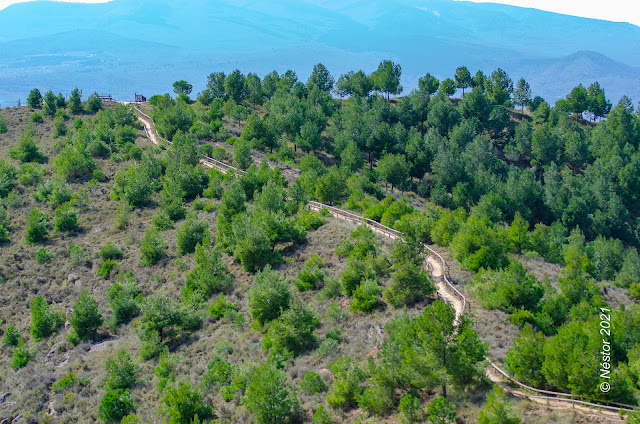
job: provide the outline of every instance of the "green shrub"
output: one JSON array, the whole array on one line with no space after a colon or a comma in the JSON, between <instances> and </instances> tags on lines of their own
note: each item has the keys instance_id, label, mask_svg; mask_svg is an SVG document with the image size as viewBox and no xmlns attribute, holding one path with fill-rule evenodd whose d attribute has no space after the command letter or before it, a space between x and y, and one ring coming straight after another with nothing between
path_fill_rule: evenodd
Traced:
<instances>
[{"instance_id":1,"label":"green shrub","mask_svg":"<svg viewBox=\"0 0 640 424\"><path fill-rule=\"evenodd\" d=\"M159 379L158 386L158 392L162 393L167 384L174 383L176 376L176 370L180 359L178 355L174 354L170 354L168 348L164 347L161 351L158 363L153 372Z\"/></svg>"},{"instance_id":2,"label":"green shrub","mask_svg":"<svg viewBox=\"0 0 640 424\"><path fill-rule=\"evenodd\" d=\"M14 325L8 327L5 331L3 339L3 344L11 346L17 346L22 337L21 333Z\"/></svg>"},{"instance_id":3,"label":"green shrub","mask_svg":"<svg viewBox=\"0 0 640 424\"><path fill-rule=\"evenodd\" d=\"M140 369L131 359L130 355L124 349L120 349L117 354L116 358L109 358L106 362L107 379L105 383L105 390L130 389L137 383Z\"/></svg>"},{"instance_id":4,"label":"green shrub","mask_svg":"<svg viewBox=\"0 0 640 424\"><path fill-rule=\"evenodd\" d=\"M140 290L136 284L136 280L128 276L126 277L122 276L107 289L107 299L111 305L112 313L112 324L115 326L128 323L140 310L139 303L141 299Z\"/></svg>"},{"instance_id":5,"label":"green shrub","mask_svg":"<svg viewBox=\"0 0 640 424\"><path fill-rule=\"evenodd\" d=\"M109 242L101 249L99 253L99 257L104 260L117 260L122 259L123 254L121 248L117 244L113 242Z\"/></svg>"},{"instance_id":6,"label":"green shrub","mask_svg":"<svg viewBox=\"0 0 640 424\"><path fill-rule=\"evenodd\" d=\"M340 322L346 318L346 313L339 303L334 301L328 306L326 313L326 320L328 324L332 324Z\"/></svg>"},{"instance_id":7,"label":"green shrub","mask_svg":"<svg viewBox=\"0 0 640 424\"><path fill-rule=\"evenodd\" d=\"M335 377L332 385L326 398L327 403L331 406L338 408L346 408L356 406L358 397L363 393L363 384L367 376L365 372L359 364L348 357L341 357L329 364L329 368Z\"/></svg>"},{"instance_id":8,"label":"green shrub","mask_svg":"<svg viewBox=\"0 0 640 424\"><path fill-rule=\"evenodd\" d=\"M282 312L288 308L291 297L288 281L282 274L273 270L268 266L262 271L257 273L254 278L254 284L249 291L247 298L250 313L253 319L262 325L279 317Z\"/></svg>"},{"instance_id":9,"label":"green shrub","mask_svg":"<svg viewBox=\"0 0 640 424\"><path fill-rule=\"evenodd\" d=\"M334 424L335 422L334 418L327 408L321 404L317 409L312 420L312 424Z\"/></svg>"},{"instance_id":10,"label":"green shrub","mask_svg":"<svg viewBox=\"0 0 640 424\"><path fill-rule=\"evenodd\" d=\"M227 301L225 296L222 294L216 298L209 308L209 314L217 319L222 318L228 310L237 310L237 307L235 303Z\"/></svg>"},{"instance_id":11,"label":"green shrub","mask_svg":"<svg viewBox=\"0 0 640 424\"><path fill-rule=\"evenodd\" d=\"M98 168L95 168L93 172L93 179L98 180L96 181L102 182L106 181L106 177L103 171Z\"/></svg>"},{"instance_id":12,"label":"green shrub","mask_svg":"<svg viewBox=\"0 0 640 424\"><path fill-rule=\"evenodd\" d=\"M375 278L375 273L367 263L361 259L352 257L347 263L347 267L341 276L341 282L344 295L350 295L361 285L362 281L368 278Z\"/></svg>"},{"instance_id":13,"label":"green shrub","mask_svg":"<svg viewBox=\"0 0 640 424\"><path fill-rule=\"evenodd\" d=\"M206 238L210 237L209 226L208 222L205 220L198 220L194 215L190 215L177 233L177 253L182 255L195 252L196 246L198 244L202 244Z\"/></svg>"},{"instance_id":14,"label":"green shrub","mask_svg":"<svg viewBox=\"0 0 640 424\"><path fill-rule=\"evenodd\" d=\"M353 301L351 302L350 309L352 311L371 312L381 305L378 297L382 291L382 287L378 283L376 279L366 279L353 291Z\"/></svg>"},{"instance_id":15,"label":"green shrub","mask_svg":"<svg viewBox=\"0 0 640 424\"><path fill-rule=\"evenodd\" d=\"M87 102L87 106L90 112L95 113L102 109L102 100L97 93L95 93L88 97Z\"/></svg>"},{"instance_id":16,"label":"green shrub","mask_svg":"<svg viewBox=\"0 0 640 424\"><path fill-rule=\"evenodd\" d=\"M263 346L268 349L272 349L277 353L286 354L290 352L296 355L315 347L317 340L314 334L315 329L319 327L319 320L315 312L310 307L304 306L301 302L295 301L290 308L283 312L280 318L270 323L268 330L263 342Z\"/></svg>"},{"instance_id":17,"label":"green shrub","mask_svg":"<svg viewBox=\"0 0 640 424\"><path fill-rule=\"evenodd\" d=\"M52 387L52 392L57 393L64 392L75 384L77 378L76 373L70 372L55 383Z\"/></svg>"},{"instance_id":18,"label":"green shrub","mask_svg":"<svg viewBox=\"0 0 640 424\"><path fill-rule=\"evenodd\" d=\"M0 159L0 198L4 198L7 197L14 187L14 181L16 173L15 165Z\"/></svg>"},{"instance_id":19,"label":"green shrub","mask_svg":"<svg viewBox=\"0 0 640 424\"><path fill-rule=\"evenodd\" d=\"M27 222L26 240L28 244L33 244L47 240L49 217L37 208L32 208L28 215Z\"/></svg>"},{"instance_id":20,"label":"green shrub","mask_svg":"<svg viewBox=\"0 0 640 424\"><path fill-rule=\"evenodd\" d=\"M325 218L321 213L315 213L311 210L301 211L301 212L297 214L296 219L296 223L306 230L308 231L312 230L316 230L324 224Z\"/></svg>"},{"instance_id":21,"label":"green shrub","mask_svg":"<svg viewBox=\"0 0 640 424\"><path fill-rule=\"evenodd\" d=\"M119 389L108 391L104 396L99 407L99 416L102 421L106 423L120 423L123 418L133 412L134 406L130 396L130 391L127 389Z\"/></svg>"},{"instance_id":22,"label":"green shrub","mask_svg":"<svg viewBox=\"0 0 640 424\"><path fill-rule=\"evenodd\" d=\"M523 421L511 411L511 402L506 398L504 390L497 385L494 385L494 390L487 397L487 401L479 414L478 424L493 424L497 423L502 424L519 424Z\"/></svg>"},{"instance_id":23,"label":"green shrub","mask_svg":"<svg viewBox=\"0 0 640 424\"><path fill-rule=\"evenodd\" d=\"M152 223L155 228L160 231L163 231L170 228L173 228L174 222L168 215L165 211L159 210L152 216Z\"/></svg>"},{"instance_id":24,"label":"green shrub","mask_svg":"<svg viewBox=\"0 0 640 424\"><path fill-rule=\"evenodd\" d=\"M122 418L120 424L143 424L143 423L135 414L131 414Z\"/></svg>"},{"instance_id":25,"label":"green shrub","mask_svg":"<svg viewBox=\"0 0 640 424\"><path fill-rule=\"evenodd\" d=\"M73 192L72 188L69 184L59 181L53 181L50 186L50 192L47 197L48 201L51 206L56 207L65 204L73 199Z\"/></svg>"},{"instance_id":26,"label":"green shrub","mask_svg":"<svg viewBox=\"0 0 640 424\"><path fill-rule=\"evenodd\" d=\"M143 165L137 165L131 164L129 167L120 169L113 178L111 185L112 192L114 197L123 200L128 206L136 208L145 206L149 203L154 190L154 183L148 169Z\"/></svg>"},{"instance_id":27,"label":"green shrub","mask_svg":"<svg viewBox=\"0 0 640 424\"><path fill-rule=\"evenodd\" d=\"M309 260L307 260L304 267L298 275L298 279L294 283L300 291L313 290L321 288L324 282L324 272L322 268L324 265L324 259L323 259L317 255L313 255Z\"/></svg>"},{"instance_id":28,"label":"green shrub","mask_svg":"<svg viewBox=\"0 0 640 424\"><path fill-rule=\"evenodd\" d=\"M72 231L78 227L77 222L77 212L74 208L67 206L62 206L56 209L54 219L54 231Z\"/></svg>"},{"instance_id":29,"label":"green shrub","mask_svg":"<svg viewBox=\"0 0 640 424\"><path fill-rule=\"evenodd\" d=\"M48 248L41 248L36 254L36 262L39 264L45 264L51 262L53 258L53 255Z\"/></svg>"},{"instance_id":30,"label":"green shrub","mask_svg":"<svg viewBox=\"0 0 640 424\"><path fill-rule=\"evenodd\" d=\"M438 396L431 401L427 406L427 421L431 423L446 424L454 424L458 422L458 419L455 412L455 406L452 402L448 402L444 397ZM412 398L411 402L405 401L404 411L402 412L405 417L410 418L416 417L415 402Z\"/></svg>"},{"instance_id":31,"label":"green shrub","mask_svg":"<svg viewBox=\"0 0 640 424\"><path fill-rule=\"evenodd\" d=\"M316 348L316 353L319 357L324 358L332 355L337 354L340 344L337 340L331 338L327 338L321 342L317 349Z\"/></svg>"},{"instance_id":32,"label":"green shrub","mask_svg":"<svg viewBox=\"0 0 640 424\"><path fill-rule=\"evenodd\" d=\"M396 307L401 307L407 305L411 305L420 299L435 292L435 286L433 282L426 272L411 262L405 262L394 265L394 271L389 285L384 291L384 297L386 302Z\"/></svg>"},{"instance_id":33,"label":"green shrub","mask_svg":"<svg viewBox=\"0 0 640 424\"><path fill-rule=\"evenodd\" d=\"M221 387L230 385L235 366L223 358L216 356L207 364L207 370L203 376L201 385L205 389L219 388Z\"/></svg>"},{"instance_id":34,"label":"green shrub","mask_svg":"<svg viewBox=\"0 0 640 424\"><path fill-rule=\"evenodd\" d=\"M18 344L14 350L10 366L15 370L25 367L28 363L35 355L35 348L29 348L25 347L25 342L21 339Z\"/></svg>"},{"instance_id":35,"label":"green shrub","mask_svg":"<svg viewBox=\"0 0 640 424\"><path fill-rule=\"evenodd\" d=\"M168 424L176 424L191 423L196 416L202 420L207 420L213 417L213 409L207 404L206 400L200 391L192 386L190 382L179 382L177 385L166 388L162 400L163 404L166 406L167 412L170 418Z\"/></svg>"},{"instance_id":36,"label":"green shrub","mask_svg":"<svg viewBox=\"0 0 640 424\"><path fill-rule=\"evenodd\" d=\"M9 241L9 233L7 229L7 228L2 225L0 225L0 243L5 243Z\"/></svg>"},{"instance_id":37,"label":"green shrub","mask_svg":"<svg viewBox=\"0 0 640 424\"><path fill-rule=\"evenodd\" d=\"M63 321L63 314L52 306L47 304L46 300L42 296L38 296L30 302L30 309L32 316L31 334L37 342L53 334L55 330L61 326Z\"/></svg>"},{"instance_id":38,"label":"green shrub","mask_svg":"<svg viewBox=\"0 0 640 424\"><path fill-rule=\"evenodd\" d=\"M56 156L53 162L54 169L67 181L87 177L92 175L93 171L96 167L95 163L86 150L77 146L67 146Z\"/></svg>"},{"instance_id":39,"label":"green shrub","mask_svg":"<svg viewBox=\"0 0 640 424\"><path fill-rule=\"evenodd\" d=\"M43 122L43 118L41 114L36 112L34 112L30 117L30 121L35 124L41 123Z\"/></svg>"},{"instance_id":40,"label":"green shrub","mask_svg":"<svg viewBox=\"0 0 640 424\"><path fill-rule=\"evenodd\" d=\"M17 160L23 163L30 162L43 163L45 158L44 154L40 150L34 139L32 130L28 129L19 137L19 144L9 150L9 156L13 159Z\"/></svg>"},{"instance_id":41,"label":"green shrub","mask_svg":"<svg viewBox=\"0 0 640 424\"><path fill-rule=\"evenodd\" d=\"M143 152L142 148L134 144L130 147L128 151L128 155L129 159L136 160L140 160L142 156Z\"/></svg>"},{"instance_id":42,"label":"green shrub","mask_svg":"<svg viewBox=\"0 0 640 424\"><path fill-rule=\"evenodd\" d=\"M142 255L141 264L148 266L153 265L159 261L165 254L168 245L158 232L154 227L150 227L146 232L140 247Z\"/></svg>"},{"instance_id":43,"label":"green shrub","mask_svg":"<svg viewBox=\"0 0 640 424\"><path fill-rule=\"evenodd\" d=\"M71 244L70 247L70 254L69 252L70 264L74 267L81 267L86 265L88 261L86 252L78 246Z\"/></svg>"},{"instance_id":44,"label":"green shrub","mask_svg":"<svg viewBox=\"0 0 640 424\"><path fill-rule=\"evenodd\" d=\"M249 410L253 413L258 424L276 424L286 422L299 407L299 402L293 391L285 386L287 375L285 371L278 369L274 363L270 362L257 368L251 372L245 394L245 404Z\"/></svg>"},{"instance_id":45,"label":"green shrub","mask_svg":"<svg viewBox=\"0 0 640 424\"><path fill-rule=\"evenodd\" d=\"M102 314L98 309L96 300L85 290L81 293L80 298L73 307L73 311L69 317L69 321L75 333L80 340L86 340L92 338L103 323Z\"/></svg>"},{"instance_id":46,"label":"green shrub","mask_svg":"<svg viewBox=\"0 0 640 424\"><path fill-rule=\"evenodd\" d=\"M97 276L103 277L107 279L108 279L114 267L116 267L117 263L116 261L111 259L106 259L103 263L100 268L97 272Z\"/></svg>"},{"instance_id":47,"label":"green shrub","mask_svg":"<svg viewBox=\"0 0 640 424\"><path fill-rule=\"evenodd\" d=\"M98 158L109 158L112 152L110 147L102 140L97 139L87 144L87 150L91 157Z\"/></svg>"},{"instance_id":48,"label":"green shrub","mask_svg":"<svg viewBox=\"0 0 640 424\"><path fill-rule=\"evenodd\" d=\"M7 132L7 124L4 115L0 114L0 134Z\"/></svg>"},{"instance_id":49,"label":"green shrub","mask_svg":"<svg viewBox=\"0 0 640 424\"><path fill-rule=\"evenodd\" d=\"M42 178L46 172L44 168L27 163L20 164L20 166L17 173L18 177L18 183L26 187L29 186L35 186L40 183Z\"/></svg>"},{"instance_id":50,"label":"green shrub","mask_svg":"<svg viewBox=\"0 0 640 424\"><path fill-rule=\"evenodd\" d=\"M5 207L0 203L0 226L8 227L10 223L10 218L7 211Z\"/></svg>"},{"instance_id":51,"label":"green shrub","mask_svg":"<svg viewBox=\"0 0 640 424\"><path fill-rule=\"evenodd\" d=\"M318 373L314 372L307 372L300 383L300 387L303 392L314 395L319 394L327 390L327 386L322 377Z\"/></svg>"}]
</instances>

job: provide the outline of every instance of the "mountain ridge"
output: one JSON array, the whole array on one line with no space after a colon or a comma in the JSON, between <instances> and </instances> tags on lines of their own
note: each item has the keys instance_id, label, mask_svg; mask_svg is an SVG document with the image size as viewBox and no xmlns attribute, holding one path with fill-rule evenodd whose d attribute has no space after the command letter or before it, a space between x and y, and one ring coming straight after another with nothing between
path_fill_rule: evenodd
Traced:
<instances>
[{"instance_id":1,"label":"mountain ridge","mask_svg":"<svg viewBox=\"0 0 640 424\"><path fill-rule=\"evenodd\" d=\"M335 1L308 0L301 2L233 1L114 0L108 3L90 4L47 2L18 3L0 11L0 48L4 53L0 60L0 103L11 103L25 97L34 84L46 89L65 90L73 84L72 75L61 75L59 80L45 77L40 84L36 72L22 74L23 58L17 46L32 51L51 44L64 46L70 54L80 51L114 58L113 65L121 68L96 76L109 81L106 87L94 87L90 80L75 79L89 89L111 90L116 94L128 92L132 74L149 93L166 92L175 79L189 78L197 90L203 89L207 74L216 70L231 71L233 66L246 69L260 57L260 66L250 68L262 73L277 70L295 69L301 78L306 78L315 62L324 62L336 77L350 69L343 64L350 63L371 73L380 60L389 58L403 65L403 84L408 91L416 86L418 78L428 72L442 78L453 76L456 66L465 65L473 72L481 68L486 74L498 67L513 71L513 80L531 75L534 93L552 100L565 96L566 85L561 81L576 81L570 68L558 66L570 55L588 49L632 68L640 65L640 28L633 25L607 22L503 5L441 0L398 0L372 3L356 0L339 3ZM640 97L633 87L640 85L636 71L614 65L625 74L615 81L602 65L589 72L583 67L579 83L588 84L596 80L609 79L610 85L602 84L614 101L623 94ZM43 71L53 72L69 60L50 58L39 65ZM86 32L96 29L112 43L87 41ZM551 75L560 68L565 73L542 79L539 75ZM153 72L153 86L142 75ZM79 30L76 41L68 35ZM89 67L85 58L75 58ZM295 51L297 56L286 56Z\"/></svg>"}]
</instances>

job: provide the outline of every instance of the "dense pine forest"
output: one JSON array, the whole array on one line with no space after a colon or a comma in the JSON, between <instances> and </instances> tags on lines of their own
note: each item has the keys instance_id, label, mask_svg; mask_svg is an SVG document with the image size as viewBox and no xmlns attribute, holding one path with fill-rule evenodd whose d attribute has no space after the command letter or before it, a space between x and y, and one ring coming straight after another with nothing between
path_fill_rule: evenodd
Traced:
<instances>
[{"instance_id":1,"label":"dense pine forest","mask_svg":"<svg viewBox=\"0 0 640 424\"><path fill-rule=\"evenodd\" d=\"M489 361L500 363L513 378L536 388L574 394L590 401L638 405L640 382L640 115L626 96L613 105L598 83L576 87L554 106L534 95L525 79L515 82L500 68L488 75L459 67L453 77L440 81L429 73L419 80L419 88L401 98L401 65L384 60L373 73L349 72L336 79L319 63L305 84L290 70L282 74L211 73L206 89L194 96L187 80L173 83L173 94L151 96L149 102L135 105L102 102L96 93L83 100L79 88L68 98L34 88L24 106L0 109L0 279L1 285L0 419L8 423L316 423L529 423L640 422L638 413L610 417L548 407L509 396L486 375ZM424 267L425 243L442 253L450 267L449 275L471 305L457 323L453 307L437 298L435 282ZM403 232L404 238L393 241L307 206L310 199L345 209ZM223 174L199 163L208 156L244 171ZM151 117L162 142L154 146L139 120L143 112Z\"/></svg>"}]
</instances>

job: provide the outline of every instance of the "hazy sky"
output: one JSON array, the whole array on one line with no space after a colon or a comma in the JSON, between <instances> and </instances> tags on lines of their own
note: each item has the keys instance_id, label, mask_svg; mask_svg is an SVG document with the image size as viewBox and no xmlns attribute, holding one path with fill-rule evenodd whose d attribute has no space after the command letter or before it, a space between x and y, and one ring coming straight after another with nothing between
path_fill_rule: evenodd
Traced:
<instances>
[{"instance_id":1,"label":"hazy sky","mask_svg":"<svg viewBox=\"0 0 640 424\"><path fill-rule=\"evenodd\" d=\"M17 3L30 1L34 1L32 0L0 0L0 10L1 10L7 7L12 4ZM57 1L65 1L69 2L86 3L104 3L109 1L111 0L54 0Z\"/></svg>"},{"instance_id":2,"label":"hazy sky","mask_svg":"<svg viewBox=\"0 0 640 424\"><path fill-rule=\"evenodd\" d=\"M466 0L476 2L489 2L507 4L518 6L535 8L565 14L586 17L613 21L628 22L640 26L640 3L636 0L528 0L504 0L500 1L496 0L492 1L488 0ZM0 10L12 4L31 0L0 0ZM96 3L106 2L110 0L67 0L73 2Z\"/></svg>"},{"instance_id":3,"label":"hazy sky","mask_svg":"<svg viewBox=\"0 0 640 424\"><path fill-rule=\"evenodd\" d=\"M492 1L488 0L465 0L480 3L496 3L507 4L516 6L533 8L571 15L621 22L628 22L640 27L640 3L635 0L530 0L504 0L500 1L496 0Z\"/></svg>"}]
</instances>

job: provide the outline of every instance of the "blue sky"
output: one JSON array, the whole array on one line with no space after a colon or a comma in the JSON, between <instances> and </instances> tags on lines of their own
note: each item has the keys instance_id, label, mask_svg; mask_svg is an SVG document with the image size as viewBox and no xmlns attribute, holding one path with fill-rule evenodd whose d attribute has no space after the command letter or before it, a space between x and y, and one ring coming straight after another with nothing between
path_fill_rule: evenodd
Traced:
<instances>
[{"instance_id":1,"label":"blue sky","mask_svg":"<svg viewBox=\"0 0 640 424\"><path fill-rule=\"evenodd\" d=\"M507 4L516 6L533 8L571 15L605 20L621 22L628 22L640 27L640 2L633 0L608 0L604 1L600 0L505 0L501 1L479 0L464 0L480 3L496 3Z\"/></svg>"}]
</instances>

